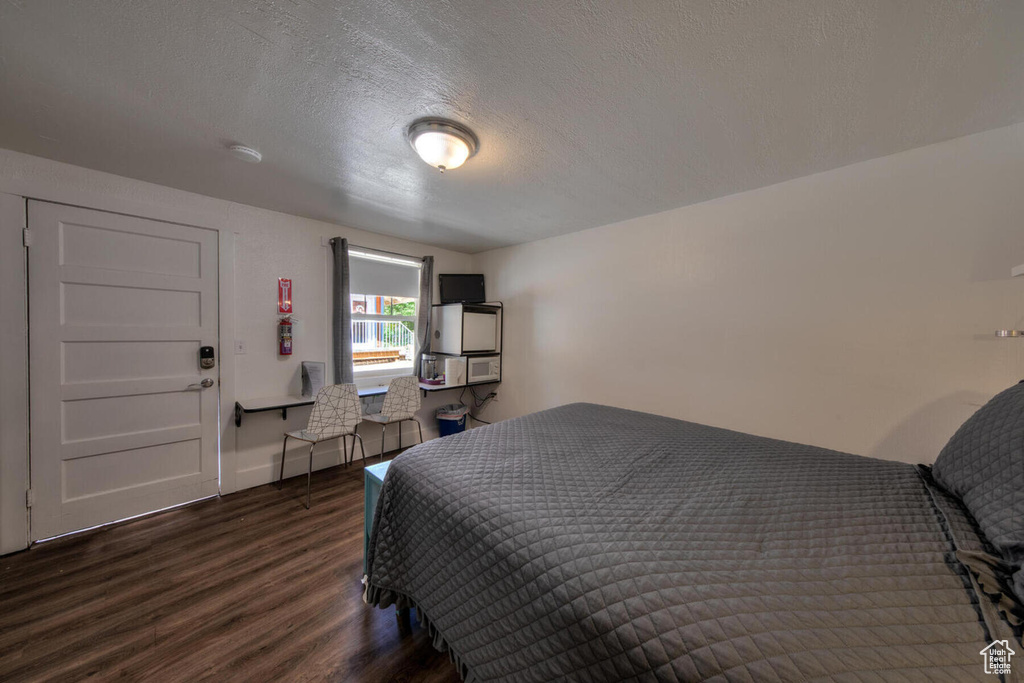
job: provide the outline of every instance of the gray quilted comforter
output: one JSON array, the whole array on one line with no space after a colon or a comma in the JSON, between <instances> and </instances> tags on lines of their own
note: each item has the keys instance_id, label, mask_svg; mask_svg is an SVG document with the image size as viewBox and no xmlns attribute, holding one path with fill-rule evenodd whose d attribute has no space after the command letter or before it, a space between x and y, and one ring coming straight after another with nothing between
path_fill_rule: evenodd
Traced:
<instances>
[{"instance_id":1,"label":"gray quilted comforter","mask_svg":"<svg viewBox=\"0 0 1024 683\"><path fill-rule=\"evenodd\" d=\"M1007 631L954 551L984 551L985 545L957 501L930 486L927 468L857 456L609 407L576 403L430 442L396 457L384 481L370 545L366 598L372 605L414 607L469 681L794 681L999 680L983 673L980 649Z\"/></svg>"}]
</instances>

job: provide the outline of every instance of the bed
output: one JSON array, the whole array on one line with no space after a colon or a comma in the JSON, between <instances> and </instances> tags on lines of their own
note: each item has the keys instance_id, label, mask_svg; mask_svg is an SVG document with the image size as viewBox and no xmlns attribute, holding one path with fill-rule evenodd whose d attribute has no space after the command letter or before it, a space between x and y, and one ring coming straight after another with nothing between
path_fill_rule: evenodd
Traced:
<instances>
[{"instance_id":1,"label":"bed","mask_svg":"<svg viewBox=\"0 0 1024 683\"><path fill-rule=\"evenodd\" d=\"M795 681L998 680L984 673L982 648L999 639L1019 653L1021 612L1012 593L1012 567L986 537L960 498L936 482L929 467L873 459L605 406L572 404L431 441L395 458L383 483L370 543L364 599L372 606L414 608L440 648L446 648L466 681Z\"/></svg>"}]
</instances>

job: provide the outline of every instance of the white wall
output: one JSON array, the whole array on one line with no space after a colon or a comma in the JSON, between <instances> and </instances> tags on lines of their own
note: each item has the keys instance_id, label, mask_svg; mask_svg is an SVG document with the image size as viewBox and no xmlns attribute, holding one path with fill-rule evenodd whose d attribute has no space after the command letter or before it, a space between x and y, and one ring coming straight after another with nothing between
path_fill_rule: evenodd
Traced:
<instances>
[{"instance_id":1,"label":"white wall","mask_svg":"<svg viewBox=\"0 0 1024 683\"><path fill-rule=\"evenodd\" d=\"M25 503L25 490L29 475L28 460L27 352L27 325L26 296L24 285L8 286L8 282L23 283L25 276L25 255L22 246L22 231L25 215L25 201L14 195L0 194L0 320L0 554L24 548L26 542L27 510Z\"/></svg>"},{"instance_id":2,"label":"white wall","mask_svg":"<svg viewBox=\"0 0 1024 683\"><path fill-rule=\"evenodd\" d=\"M1009 279L1010 267L1024 262L1024 124L963 138L708 202L599 228L477 255L476 265L486 274L489 296L506 302L505 376L499 401L485 411L489 419L505 418L573 401L590 401L637 409L759 434L890 459L930 463L957 426L991 395L1024 377L1024 339L996 340L993 329L1024 326L1024 278Z\"/></svg>"},{"instance_id":3,"label":"white wall","mask_svg":"<svg viewBox=\"0 0 1024 683\"><path fill-rule=\"evenodd\" d=\"M221 290L222 458L222 493L267 482L275 478L283 431L303 427L310 408L289 410L287 422L273 412L245 416L241 429L236 430L231 417L235 397L269 396L300 392L299 368L301 360L329 360L330 249L321 245L321 237L343 236L358 245L419 256L433 253L436 272L471 272L472 259L469 255L302 218L250 207L0 149L0 193L35 198L201 226L221 230L222 268ZM24 510L25 476L7 476L24 452L17 452L17 440L25 438L25 427L14 414L4 413L0 428L0 471L5 475L0 488L0 554L25 546L24 519L13 519L8 510ZM0 220L5 256L0 276L3 310L15 310L16 298L25 292L24 274L7 262L20 257L20 220ZM276 297L277 277L292 277L295 289L293 304L301 325L296 331L294 356L285 359L276 353ZM24 355L9 347L11 362L1 368L0 405L24 404L25 382L17 377L24 367ZM435 407L457 398L447 391L427 397L418 416L424 427L425 439L436 435ZM317 447L316 468L341 463L337 441ZM365 434L369 454L379 452L379 428L367 422L359 431ZM306 471L300 449L290 449L287 475ZM247 353L238 357L231 354L236 336L247 343ZM20 331L15 321L4 319L5 341ZM415 426L405 425L406 444L415 441ZM388 449L397 447L397 431L390 427Z\"/></svg>"},{"instance_id":4,"label":"white wall","mask_svg":"<svg viewBox=\"0 0 1024 683\"><path fill-rule=\"evenodd\" d=\"M235 338L246 342L247 354L235 356L236 396L253 397L301 393L300 361L305 360L326 361L330 372L331 249L320 245L323 237L343 236L358 245L418 256L433 254L435 272L470 272L471 256L433 247L339 227L327 223L280 214L234 203L230 208L230 221L237 231L235 243ZM279 412L243 416L243 427L236 431L236 488L242 488L262 484L277 476L282 431L303 428L310 409L288 410L288 421L282 422ZM290 277L293 282L293 307L299 323L294 330L294 354L289 358L277 354L277 277ZM437 435L437 425L433 415L436 408L457 398L457 391L428 395L418 415L426 439ZM293 442L286 463L286 476L306 472L305 448ZM315 466L319 468L341 463L337 441L316 448ZM380 453L380 426L368 422L359 428L369 454ZM402 424L404 445L417 442L416 427L410 423ZM398 447L398 427L389 427L387 450Z\"/></svg>"}]
</instances>

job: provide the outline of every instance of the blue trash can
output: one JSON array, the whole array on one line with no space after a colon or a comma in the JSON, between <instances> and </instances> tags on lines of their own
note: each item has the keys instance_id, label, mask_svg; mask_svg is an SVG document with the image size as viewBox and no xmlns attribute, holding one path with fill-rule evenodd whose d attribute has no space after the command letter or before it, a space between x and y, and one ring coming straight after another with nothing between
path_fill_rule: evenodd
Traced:
<instances>
[{"instance_id":1,"label":"blue trash can","mask_svg":"<svg viewBox=\"0 0 1024 683\"><path fill-rule=\"evenodd\" d=\"M461 404L450 404L439 408L436 412L436 416L438 421L439 433L441 437L464 432L466 427L467 415L470 412L468 406Z\"/></svg>"}]
</instances>

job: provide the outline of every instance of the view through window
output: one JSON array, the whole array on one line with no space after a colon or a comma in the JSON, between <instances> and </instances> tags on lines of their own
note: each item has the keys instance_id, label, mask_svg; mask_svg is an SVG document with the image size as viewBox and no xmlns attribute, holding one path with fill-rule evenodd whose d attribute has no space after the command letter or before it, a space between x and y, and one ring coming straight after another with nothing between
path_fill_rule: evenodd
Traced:
<instances>
[{"instance_id":1,"label":"view through window","mask_svg":"<svg viewBox=\"0 0 1024 683\"><path fill-rule=\"evenodd\" d=\"M416 298L358 294L352 294L351 299L353 360L356 372L374 370L397 374L409 374L413 366L413 356L415 351Z\"/></svg>"},{"instance_id":2,"label":"view through window","mask_svg":"<svg viewBox=\"0 0 1024 683\"><path fill-rule=\"evenodd\" d=\"M418 297L419 263L372 255L363 256L352 254L351 292L352 348L355 380L361 385L384 383L392 377L414 373L415 333Z\"/></svg>"}]
</instances>

